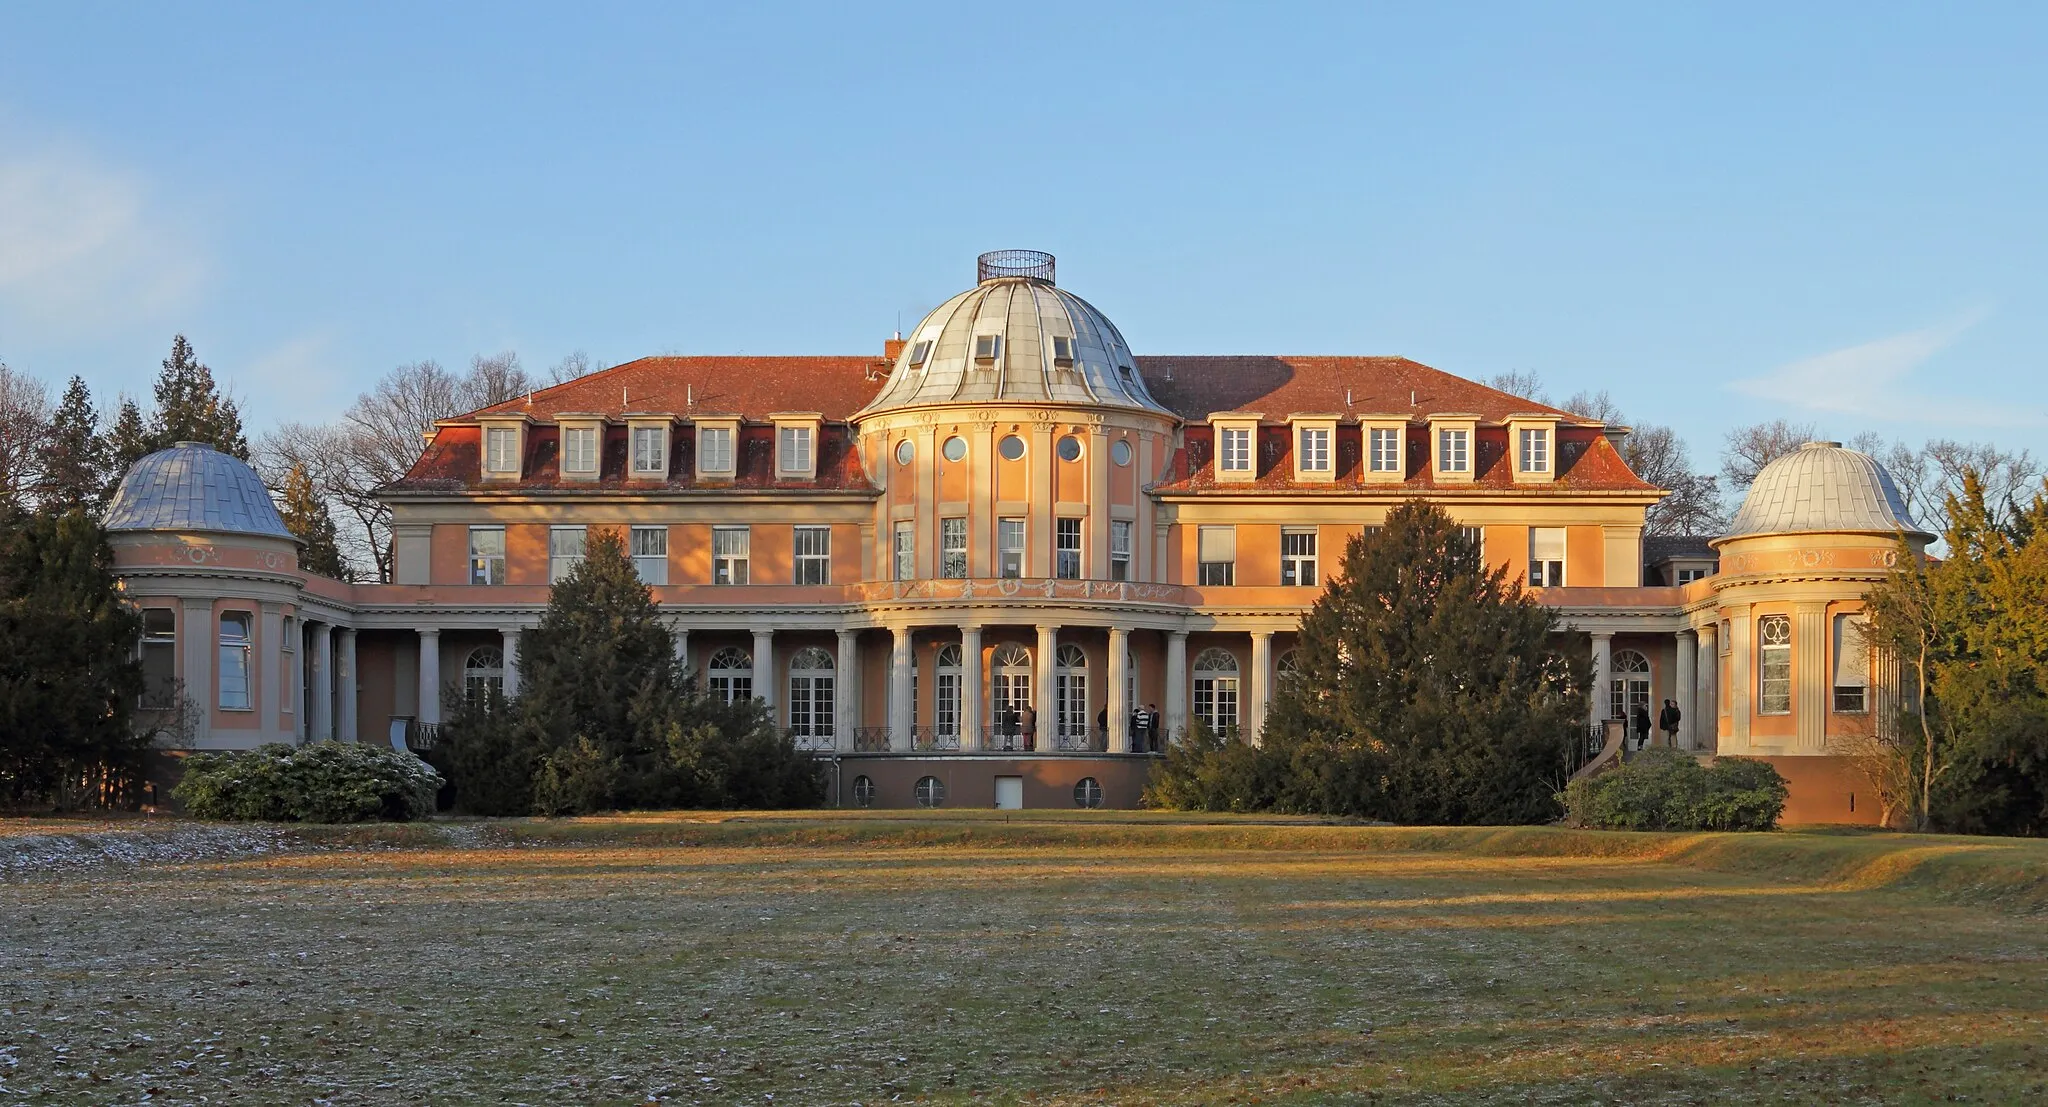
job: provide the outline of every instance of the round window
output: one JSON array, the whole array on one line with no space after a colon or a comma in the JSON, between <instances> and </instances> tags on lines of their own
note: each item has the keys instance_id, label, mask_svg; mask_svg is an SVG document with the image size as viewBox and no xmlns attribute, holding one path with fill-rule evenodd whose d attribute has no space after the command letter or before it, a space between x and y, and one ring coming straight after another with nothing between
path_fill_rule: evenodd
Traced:
<instances>
[{"instance_id":1,"label":"round window","mask_svg":"<svg viewBox=\"0 0 2048 1107\"><path fill-rule=\"evenodd\" d=\"M948 462L961 462L967 454L967 444L964 439L958 436L954 436L947 439L943 446L943 455Z\"/></svg>"},{"instance_id":2,"label":"round window","mask_svg":"<svg viewBox=\"0 0 2048 1107\"><path fill-rule=\"evenodd\" d=\"M1084 777L1074 786L1074 799L1078 807L1090 809L1101 807L1103 792L1099 782L1094 777Z\"/></svg>"},{"instance_id":3,"label":"round window","mask_svg":"<svg viewBox=\"0 0 2048 1107\"><path fill-rule=\"evenodd\" d=\"M900 441L895 452L895 457L899 464L908 465L914 459L915 449L913 441L907 438Z\"/></svg>"},{"instance_id":4,"label":"round window","mask_svg":"<svg viewBox=\"0 0 2048 1107\"><path fill-rule=\"evenodd\" d=\"M999 452L1003 458L1013 461L1021 459L1025 452L1025 443L1021 438L1015 435L1008 435L999 443Z\"/></svg>"},{"instance_id":5,"label":"round window","mask_svg":"<svg viewBox=\"0 0 2048 1107\"><path fill-rule=\"evenodd\" d=\"M935 808L943 805L945 797L945 785L935 777L925 776L918 780L914 789L914 795L918 806L926 808Z\"/></svg>"},{"instance_id":6,"label":"round window","mask_svg":"<svg viewBox=\"0 0 2048 1107\"><path fill-rule=\"evenodd\" d=\"M872 806L876 793L876 785L870 776L860 775L854 779L852 786L852 796L857 806L864 808Z\"/></svg>"},{"instance_id":7,"label":"round window","mask_svg":"<svg viewBox=\"0 0 2048 1107\"><path fill-rule=\"evenodd\" d=\"M1078 437L1070 435L1061 439L1057 447L1057 455L1063 461L1071 462L1079 459L1082 453L1082 445Z\"/></svg>"},{"instance_id":8,"label":"round window","mask_svg":"<svg viewBox=\"0 0 2048 1107\"><path fill-rule=\"evenodd\" d=\"M1112 459L1116 465L1122 467L1127 466L1132 462L1133 452L1130 442L1120 439L1112 444Z\"/></svg>"}]
</instances>

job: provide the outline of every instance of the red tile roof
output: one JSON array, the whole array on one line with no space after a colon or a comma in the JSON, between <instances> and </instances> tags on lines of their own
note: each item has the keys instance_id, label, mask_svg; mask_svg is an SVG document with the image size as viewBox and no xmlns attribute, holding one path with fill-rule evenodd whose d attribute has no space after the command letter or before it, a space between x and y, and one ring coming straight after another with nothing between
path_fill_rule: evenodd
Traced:
<instances>
[{"instance_id":1,"label":"red tile roof","mask_svg":"<svg viewBox=\"0 0 2048 1107\"><path fill-rule=\"evenodd\" d=\"M633 479L626 475L627 445L625 426L608 426L600 459L599 481L562 480L558 470L559 428L534 424L528 428L521 480L485 481L481 479L481 428L473 425L444 426L405 477L388 487L399 492L439 492L494 489L523 492L586 492L594 490L683 491L705 488L784 489L799 491L873 491L847 428L828 424L819 435L816 480L804 481L779 479L774 470L774 427L744 426L738 440L735 479L701 483L695 480L695 436L682 427L671 432L670 473L666 480Z\"/></svg>"},{"instance_id":2,"label":"red tile roof","mask_svg":"<svg viewBox=\"0 0 2048 1107\"><path fill-rule=\"evenodd\" d=\"M1335 412L1361 414L1470 412L1496 422L1512 414L1543 412L1575 419L1568 413L1467 380L1402 357L1290 356L1170 356L1138 357L1148 391L1165 406L1191 421L1205 420L1211 412L1257 411L1269 422L1282 422L1289 413Z\"/></svg>"},{"instance_id":3,"label":"red tile roof","mask_svg":"<svg viewBox=\"0 0 2048 1107\"><path fill-rule=\"evenodd\" d=\"M876 394L891 365L879 358L854 356L667 356L642 358L534 392L530 400L524 396L463 416L464 420L491 413L525 413L547 421L559 412L600 412L616 417L627 412L669 412L677 414L740 414L759 419L772 412L817 411L830 421L843 421Z\"/></svg>"},{"instance_id":4,"label":"red tile roof","mask_svg":"<svg viewBox=\"0 0 2048 1107\"><path fill-rule=\"evenodd\" d=\"M1161 481L1152 486L1152 491L1169 494L1230 493L1281 491L1306 494L1346 493L1377 489L1457 494L1467 492L1495 493L1513 488L1517 493L1546 494L1589 492L1654 492L1658 489L1634 474L1606 436L1597 429L1563 426L1558 429L1557 476L1550 484L1516 484L1508 458L1507 428L1480 426L1474 445L1475 478L1470 482L1436 482L1430 459L1430 435L1425 427L1411 427L1407 437L1407 470L1403 483L1362 484L1363 428L1339 426L1335 444L1334 481L1295 481L1291 432L1285 426L1261 426L1256 454L1258 476L1252 481L1217 482L1213 466L1214 430L1204 424L1185 429L1183 447L1175 452Z\"/></svg>"}]
</instances>

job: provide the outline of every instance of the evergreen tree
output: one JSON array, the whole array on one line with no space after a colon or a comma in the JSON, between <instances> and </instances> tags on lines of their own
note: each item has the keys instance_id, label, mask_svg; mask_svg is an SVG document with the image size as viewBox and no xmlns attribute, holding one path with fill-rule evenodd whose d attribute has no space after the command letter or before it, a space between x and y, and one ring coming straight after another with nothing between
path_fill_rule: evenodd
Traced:
<instances>
[{"instance_id":1,"label":"evergreen tree","mask_svg":"<svg viewBox=\"0 0 2048 1107\"><path fill-rule=\"evenodd\" d=\"M305 544L299 555L299 567L307 571L339 580L350 579L348 566L340 551L335 527L325 503L318 495L303 465L294 465L288 472L284 483L280 513L288 530Z\"/></svg>"},{"instance_id":2,"label":"evergreen tree","mask_svg":"<svg viewBox=\"0 0 2048 1107\"><path fill-rule=\"evenodd\" d=\"M53 416L44 466L43 503L57 508L82 507L96 515L104 508L109 489L108 445L99 432L99 417L83 379L73 376Z\"/></svg>"},{"instance_id":3,"label":"evergreen tree","mask_svg":"<svg viewBox=\"0 0 2048 1107\"><path fill-rule=\"evenodd\" d=\"M130 720L143 680L134 652L141 620L124 598L113 573L112 554L98 525L82 508L11 515L0 522L0 800L16 805L44 801L118 802L131 796L150 740L137 734Z\"/></svg>"},{"instance_id":4,"label":"evergreen tree","mask_svg":"<svg viewBox=\"0 0 2048 1107\"><path fill-rule=\"evenodd\" d=\"M132 398L123 397L116 417L105 438L105 449L110 469L106 496L111 499L112 493L133 463L153 450L151 433L138 405Z\"/></svg>"},{"instance_id":5,"label":"evergreen tree","mask_svg":"<svg viewBox=\"0 0 2048 1107\"><path fill-rule=\"evenodd\" d=\"M592 530L583 561L555 585L539 626L522 636L520 696L510 703L494 695L465 698L429 755L455 787L458 806L478 814L561 814L630 807L773 807L814 805L822 799L823 783L816 762L798 751L777 731L759 700L728 705L697 689L673 654L673 640L647 587L640 581L616 531Z\"/></svg>"},{"instance_id":6,"label":"evergreen tree","mask_svg":"<svg viewBox=\"0 0 2048 1107\"><path fill-rule=\"evenodd\" d=\"M1479 553L1441 509L1415 502L1391 511L1383 528L1351 539L1341 569L1302 621L1294 671L1281 680L1258 747L1231 740L1193 741L1172 750L1147 796L1157 804L1354 815L1407 823L1522 823L1555 818L1565 756L1584 719L1589 671L1577 642L1558 634L1553 614L1535 602L1503 569L1487 570Z\"/></svg>"},{"instance_id":7,"label":"evergreen tree","mask_svg":"<svg viewBox=\"0 0 2048 1107\"><path fill-rule=\"evenodd\" d=\"M188 340L182 334L175 336L171 356L162 362L162 371L155 386L156 408L150 441L152 449L162 449L181 441L201 442L245 461L250 455L235 402L219 394L210 369L198 360Z\"/></svg>"}]
</instances>

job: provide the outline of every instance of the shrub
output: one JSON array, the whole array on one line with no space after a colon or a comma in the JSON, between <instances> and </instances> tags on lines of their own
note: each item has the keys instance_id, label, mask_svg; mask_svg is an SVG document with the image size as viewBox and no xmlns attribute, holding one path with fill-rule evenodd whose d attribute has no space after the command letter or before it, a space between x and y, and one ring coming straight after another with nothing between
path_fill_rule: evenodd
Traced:
<instances>
[{"instance_id":1,"label":"shrub","mask_svg":"<svg viewBox=\"0 0 2048 1107\"><path fill-rule=\"evenodd\" d=\"M1719 758L1710 766L1681 751L1653 747L1636 755L1615 770L1572 782L1559 797L1568 810L1567 822L1573 825L1626 830L1768 830L1774 828L1783 809L1788 790L1783 777L1767 762L1736 758Z\"/></svg>"},{"instance_id":2,"label":"shrub","mask_svg":"<svg viewBox=\"0 0 2048 1107\"><path fill-rule=\"evenodd\" d=\"M189 814L206 819L334 823L376 820L406 821L431 816L442 778L433 768L415 756L387 748L337 741L323 741L301 746L279 743L244 752L197 754L187 759L184 776L173 793Z\"/></svg>"}]
</instances>

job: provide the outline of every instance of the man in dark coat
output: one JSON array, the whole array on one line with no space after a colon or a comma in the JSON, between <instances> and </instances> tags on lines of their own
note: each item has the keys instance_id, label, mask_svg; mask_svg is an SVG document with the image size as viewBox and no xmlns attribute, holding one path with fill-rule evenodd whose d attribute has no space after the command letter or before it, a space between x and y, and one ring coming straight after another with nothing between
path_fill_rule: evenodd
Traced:
<instances>
[{"instance_id":1,"label":"man in dark coat","mask_svg":"<svg viewBox=\"0 0 2048 1107\"><path fill-rule=\"evenodd\" d=\"M1658 728L1666 735L1667 745L1677 748L1677 734L1682 716L1676 700L1666 699L1658 718Z\"/></svg>"},{"instance_id":2,"label":"man in dark coat","mask_svg":"<svg viewBox=\"0 0 2048 1107\"><path fill-rule=\"evenodd\" d=\"M1651 721L1646 704L1638 703L1633 708L1630 719L1630 725L1637 740L1637 749L1646 747L1650 735Z\"/></svg>"}]
</instances>

